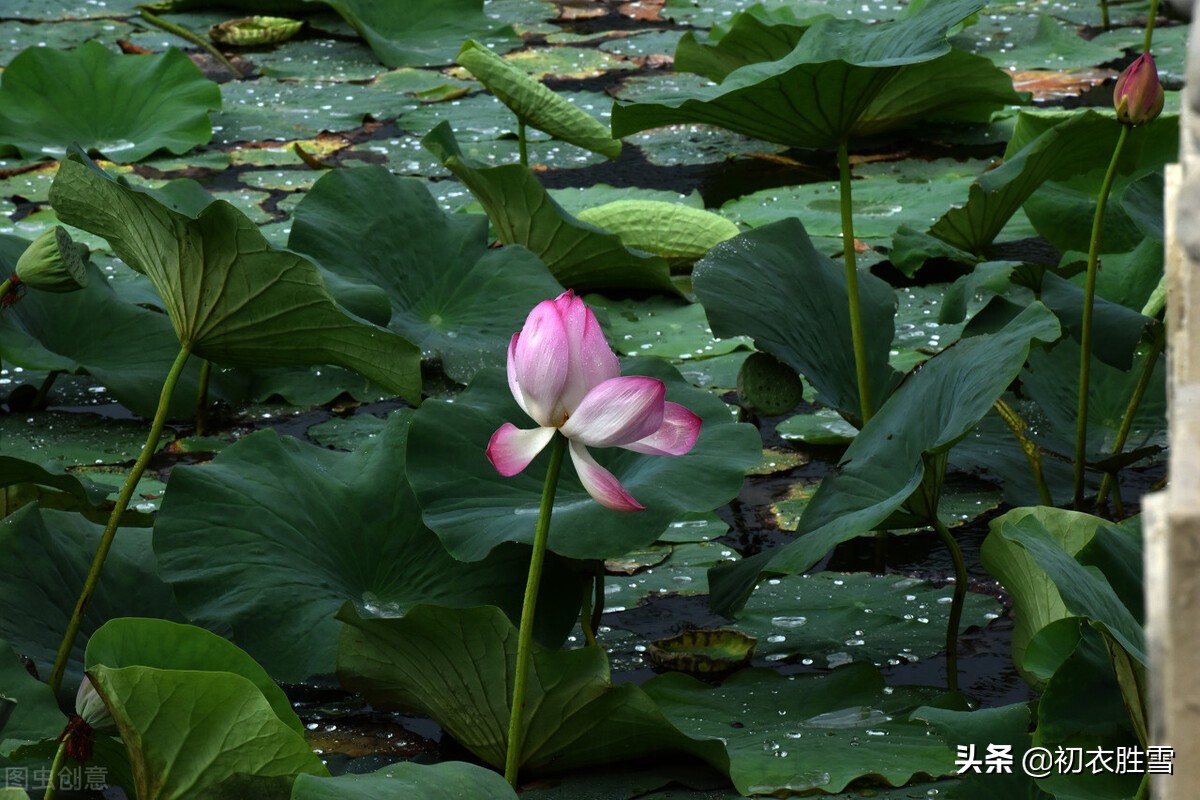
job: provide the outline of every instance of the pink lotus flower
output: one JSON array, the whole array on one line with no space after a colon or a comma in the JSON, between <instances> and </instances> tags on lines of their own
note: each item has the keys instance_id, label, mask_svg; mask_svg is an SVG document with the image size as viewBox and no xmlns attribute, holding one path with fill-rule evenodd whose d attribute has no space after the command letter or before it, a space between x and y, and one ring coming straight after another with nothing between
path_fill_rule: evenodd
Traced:
<instances>
[{"instance_id":1,"label":"pink lotus flower","mask_svg":"<svg viewBox=\"0 0 1200 800\"><path fill-rule=\"evenodd\" d=\"M1129 65L1118 79L1114 91L1114 103L1118 120L1126 125L1134 126L1151 121L1161 114L1164 103L1164 91L1159 79L1156 65L1150 53L1145 52Z\"/></svg>"},{"instance_id":2,"label":"pink lotus flower","mask_svg":"<svg viewBox=\"0 0 1200 800\"><path fill-rule=\"evenodd\" d=\"M596 462L586 448L616 446L641 453L659 455L682 455L690 451L698 438L702 420L685 407L665 400L665 385L657 379L639 376L620 376L619 362L605 340L595 316L585 303L570 290L555 299L541 302L530 313L521 332L513 335L508 352L508 382L518 404L540 427L528 431L506 422L492 435L486 454L495 468L506 477L520 473L553 438L556 430L568 438L571 458L585 490L601 505L617 511L636 511L644 509L610 472Z\"/></svg>"}]
</instances>

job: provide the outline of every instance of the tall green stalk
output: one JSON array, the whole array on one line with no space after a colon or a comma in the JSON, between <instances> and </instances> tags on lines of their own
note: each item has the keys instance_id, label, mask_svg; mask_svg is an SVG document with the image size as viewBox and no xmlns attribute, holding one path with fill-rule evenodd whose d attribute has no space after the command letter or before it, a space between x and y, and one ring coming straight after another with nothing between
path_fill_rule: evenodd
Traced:
<instances>
[{"instance_id":1,"label":"tall green stalk","mask_svg":"<svg viewBox=\"0 0 1200 800\"><path fill-rule=\"evenodd\" d=\"M1088 394L1092 345L1092 327L1096 281L1099 262L1099 252L1100 238L1106 202L1114 181L1119 159L1128 135L1129 127L1121 124L1120 133L1097 199L1088 254L1082 326L1077 412L1077 423L1074 459L1074 510L1081 510L1083 505L1088 403Z\"/></svg>"},{"instance_id":2,"label":"tall green stalk","mask_svg":"<svg viewBox=\"0 0 1200 800\"><path fill-rule=\"evenodd\" d=\"M1150 8L1148 12L1147 21L1144 34L1143 46L1142 51L1148 53L1151 49L1152 40L1159 4L1159 0L1151 0Z\"/></svg>"},{"instance_id":3,"label":"tall green stalk","mask_svg":"<svg viewBox=\"0 0 1200 800\"><path fill-rule=\"evenodd\" d=\"M556 430L551 446L550 459L544 484L520 622L517 655L508 733L505 772L505 779L515 788L517 784L523 740L523 715L532 645L533 622L541 574L547 547L549 529L558 479L568 440Z\"/></svg>"},{"instance_id":4,"label":"tall green stalk","mask_svg":"<svg viewBox=\"0 0 1200 800\"><path fill-rule=\"evenodd\" d=\"M947 689L952 692L958 692L958 634L965 602L969 575L960 547L952 534L934 513L931 517L931 522L950 552L955 572L955 584L946 633L947 669Z\"/></svg>"},{"instance_id":5,"label":"tall green stalk","mask_svg":"<svg viewBox=\"0 0 1200 800\"><path fill-rule=\"evenodd\" d=\"M847 144L844 140L838 147L838 161L840 176L840 195L843 249L852 337L862 421L864 425L871 419L873 406L870 391L865 340L862 325L858 286L858 278L853 227L851 178Z\"/></svg>"},{"instance_id":6,"label":"tall green stalk","mask_svg":"<svg viewBox=\"0 0 1200 800\"><path fill-rule=\"evenodd\" d=\"M67 664L85 612L98 584L101 571L114 539L121 518L129 503L137 484L155 451L164 426L171 398L179 378L190 354L189 348L184 347L179 352L164 382L159 401L145 445L124 484L101 537L100 542L58 652L48 684L56 694L60 688Z\"/></svg>"},{"instance_id":7,"label":"tall green stalk","mask_svg":"<svg viewBox=\"0 0 1200 800\"><path fill-rule=\"evenodd\" d=\"M1165 336L1159 336L1145 354L1140 375L1123 417L1122 422L1113 446L1112 453L1115 457L1122 452L1133 424L1136 413L1147 390L1160 354L1165 344ZM1116 482L1116 472L1109 472L1104 475L1098 493L1096 502L1097 506L1103 507Z\"/></svg>"},{"instance_id":8,"label":"tall green stalk","mask_svg":"<svg viewBox=\"0 0 1200 800\"><path fill-rule=\"evenodd\" d=\"M208 394L211 370L211 362L205 359L201 362L195 414L195 434L200 437L206 433L207 423Z\"/></svg>"},{"instance_id":9,"label":"tall green stalk","mask_svg":"<svg viewBox=\"0 0 1200 800\"><path fill-rule=\"evenodd\" d=\"M995 409L1018 441L1027 459L1039 496L1042 505L1050 506L1054 505L1052 497L1045 479L1037 444L1026 433L1027 425L1018 412L1001 399L997 399L994 404Z\"/></svg>"},{"instance_id":10,"label":"tall green stalk","mask_svg":"<svg viewBox=\"0 0 1200 800\"><path fill-rule=\"evenodd\" d=\"M11 292L16 288L13 281L14 276L4 280L3 282L0 282L0 300L3 300Z\"/></svg>"},{"instance_id":11,"label":"tall green stalk","mask_svg":"<svg viewBox=\"0 0 1200 800\"><path fill-rule=\"evenodd\" d=\"M64 762L68 745L72 734L68 732L64 734L56 752L50 770L50 774L43 800L53 800L57 795L59 780L58 776Z\"/></svg>"},{"instance_id":12,"label":"tall green stalk","mask_svg":"<svg viewBox=\"0 0 1200 800\"><path fill-rule=\"evenodd\" d=\"M523 166L528 167L529 159L528 160L527 130L526 125L524 121L518 119L518 145L519 163Z\"/></svg>"}]
</instances>

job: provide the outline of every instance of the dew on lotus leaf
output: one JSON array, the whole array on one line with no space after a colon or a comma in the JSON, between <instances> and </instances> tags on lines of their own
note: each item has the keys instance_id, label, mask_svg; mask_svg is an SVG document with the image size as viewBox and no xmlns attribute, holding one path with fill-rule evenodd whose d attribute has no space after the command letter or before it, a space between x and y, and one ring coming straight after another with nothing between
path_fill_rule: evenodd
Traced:
<instances>
[{"instance_id":1,"label":"dew on lotus leaf","mask_svg":"<svg viewBox=\"0 0 1200 800\"><path fill-rule=\"evenodd\" d=\"M786 636L779 634L775 634L767 637L767 642L772 643L778 643L782 642L786 640Z\"/></svg>"},{"instance_id":2,"label":"dew on lotus leaf","mask_svg":"<svg viewBox=\"0 0 1200 800\"><path fill-rule=\"evenodd\" d=\"M809 666L813 665L814 661L812 658L805 658L801 660L801 665Z\"/></svg>"},{"instance_id":3,"label":"dew on lotus leaf","mask_svg":"<svg viewBox=\"0 0 1200 800\"><path fill-rule=\"evenodd\" d=\"M945 596L937 599L938 604L948 604L952 603L953 599L951 596Z\"/></svg>"}]
</instances>

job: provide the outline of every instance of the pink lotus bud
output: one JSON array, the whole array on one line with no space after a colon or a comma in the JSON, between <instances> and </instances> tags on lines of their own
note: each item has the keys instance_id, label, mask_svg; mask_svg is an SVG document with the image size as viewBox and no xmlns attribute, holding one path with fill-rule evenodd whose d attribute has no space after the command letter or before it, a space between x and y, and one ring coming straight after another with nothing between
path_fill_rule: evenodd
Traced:
<instances>
[{"instance_id":1,"label":"pink lotus bud","mask_svg":"<svg viewBox=\"0 0 1200 800\"><path fill-rule=\"evenodd\" d=\"M1136 59L1119 77L1114 90L1114 103L1118 120L1124 124L1134 126L1151 121L1160 114L1164 103L1164 91L1158 77L1158 72L1154 61L1150 53L1146 52Z\"/></svg>"}]
</instances>

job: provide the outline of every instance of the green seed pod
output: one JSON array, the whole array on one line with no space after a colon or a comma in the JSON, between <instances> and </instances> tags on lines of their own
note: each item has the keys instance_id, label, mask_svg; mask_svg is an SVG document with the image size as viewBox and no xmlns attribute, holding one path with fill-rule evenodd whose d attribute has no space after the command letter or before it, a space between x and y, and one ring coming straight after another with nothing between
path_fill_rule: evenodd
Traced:
<instances>
[{"instance_id":1,"label":"green seed pod","mask_svg":"<svg viewBox=\"0 0 1200 800\"><path fill-rule=\"evenodd\" d=\"M87 248L74 242L63 226L56 226L51 230L46 231L31 244L20 257L15 268L15 273L22 284L36 290L60 293L73 291L84 288L88 281L86 267Z\"/></svg>"},{"instance_id":2,"label":"green seed pod","mask_svg":"<svg viewBox=\"0 0 1200 800\"><path fill-rule=\"evenodd\" d=\"M215 43L241 47L273 44L289 40L300 30L304 22L282 17L255 16L230 20L210 26L209 38Z\"/></svg>"},{"instance_id":3,"label":"green seed pod","mask_svg":"<svg viewBox=\"0 0 1200 800\"><path fill-rule=\"evenodd\" d=\"M751 355L744 361L737 378L737 389L741 404L748 410L768 415L783 414L790 410L802 399L803 387L799 377L793 369L768 353L760 352Z\"/></svg>"}]
</instances>

